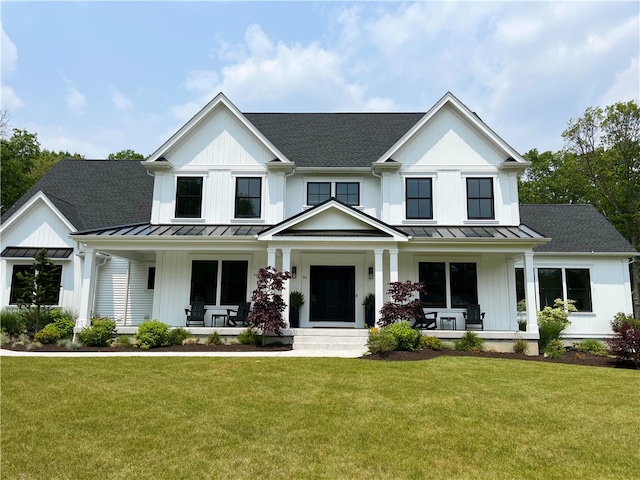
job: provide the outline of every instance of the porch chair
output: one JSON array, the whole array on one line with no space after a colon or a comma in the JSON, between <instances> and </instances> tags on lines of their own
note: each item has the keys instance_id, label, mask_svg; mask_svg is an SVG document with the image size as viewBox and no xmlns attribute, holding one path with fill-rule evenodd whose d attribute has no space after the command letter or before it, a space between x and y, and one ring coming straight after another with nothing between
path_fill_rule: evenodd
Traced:
<instances>
[{"instance_id":1,"label":"porch chair","mask_svg":"<svg viewBox=\"0 0 640 480\"><path fill-rule=\"evenodd\" d=\"M422 315L417 316L414 320L416 322L411 326L415 329L437 329L437 323L436 323L438 312L429 312L425 313L425 312L421 310Z\"/></svg>"},{"instance_id":2,"label":"porch chair","mask_svg":"<svg viewBox=\"0 0 640 480\"><path fill-rule=\"evenodd\" d=\"M250 310L250 302L241 302L237 309L227 309L227 326L237 326L237 323L240 321L242 326L248 326L247 320Z\"/></svg>"},{"instance_id":3,"label":"porch chair","mask_svg":"<svg viewBox=\"0 0 640 480\"><path fill-rule=\"evenodd\" d=\"M471 326L475 329L483 330L483 324L485 313L480 311L480 305L476 304L469 304L467 307L467 311L462 313L465 321L465 330L469 330Z\"/></svg>"},{"instance_id":4,"label":"porch chair","mask_svg":"<svg viewBox=\"0 0 640 480\"><path fill-rule=\"evenodd\" d=\"M186 320L186 325L190 326L193 324L204 327L205 325L205 316L207 309L204 309L205 305L204 301L199 301L197 300L192 302L191 309L185 308Z\"/></svg>"}]
</instances>

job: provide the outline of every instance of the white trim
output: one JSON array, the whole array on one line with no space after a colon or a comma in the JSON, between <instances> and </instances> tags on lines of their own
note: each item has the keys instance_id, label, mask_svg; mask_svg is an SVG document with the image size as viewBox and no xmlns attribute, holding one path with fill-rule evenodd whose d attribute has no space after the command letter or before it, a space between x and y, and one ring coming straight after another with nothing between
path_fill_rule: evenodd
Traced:
<instances>
[{"instance_id":1,"label":"white trim","mask_svg":"<svg viewBox=\"0 0 640 480\"><path fill-rule=\"evenodd\" d=\"M11 216L9 219L0 225L0 234L6 234L6 231L10 228L12 224L18 221L22 218L27 215L27 211L35 205L37 201L41 201L52 210L55 215L60 219L71 232L76 230L75 226L64 216L47 196L44 192L40 190L35 194L16 211Z\"/></svg>"}]
</instances>

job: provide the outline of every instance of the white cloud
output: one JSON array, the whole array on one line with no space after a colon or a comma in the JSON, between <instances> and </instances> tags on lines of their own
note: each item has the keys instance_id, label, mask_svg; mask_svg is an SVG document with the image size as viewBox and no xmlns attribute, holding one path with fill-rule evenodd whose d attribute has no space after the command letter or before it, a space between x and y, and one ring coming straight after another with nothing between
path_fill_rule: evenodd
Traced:
<instances>
[{"instance_id":1,"label":"white cloud","mask_svg":"<svg viewBox=\"0 0 640 480\"><path fill-rule=\"evenodd\" d=\"M18 56L17 48L6 33L3 27L0 24L1 32L1 39L0 43L1 47L1 70L3 77L10 73L16 72Z\"/></svg>"},{"instance_id":2,"label":"white cloud","mask_svg":"<svg viewBox=\"0 0 640 480\"><path fill-rule=\"evenodd\" d=\"M111 98L112 102L117 109L122 111L129 109L133 106L131 100L127 97L117 88L113 85L109 83L109 88L111 91Z\"/></svg>"},{"instance_id":3,"label":"white cloud","mask_svg":"<svg viewBox=\"0 0 640 480\"><path fill-rule=\"evenodd\" d=\"M10 110L16 110L23 107L24 103L16 93L12 87L5 85L1 85L0 104L2 108L6 108Z\"/></svg>"},{"instance_id":4,"label":"white cloud","mask_svg":"<svg viewBox=\"0 0 640 480\"><path fill-rule=\"evenodd\" d=\"M86 98L75 86L71 85L68 88L68 92L66 96L66 102L69 109L77 113L83 113L85 109L86 105Z\"/></svg>"},{"instance_id":5,"label":"white cloud","mask_svg":"<svg viewBox=\"0 0 640 480\"><path fill-rule=\"evenodd\" d=\"M275 42L266 35L260 26L254 24L247 28L243 45L230 46L225 43L225 52L246 52L243 56L233 55L235 61L217 70L205 70L191 72L185 82L186 89L200 95L198 100L175 106L171 109L178 118L187 119L221 90L242 110L247 111L291 110L322 111L353 110L358 111L379 109L392 110L395 103L389 98L369 95L367 83L350 79L349 65L345 57L337 51L325 48L317 41L307 45Z\"/></svg>"},{"instance_id":6,"label":"white cloud","mask_svg":"<svg viewBox=\"0 0 640 480\"><path fill-rule=\"evenodd\" d=\"M628 68L616 73L613 83L602 96L599 105L604 106L611 105L617 102L635 100L636 102L640 101L640 66L638 57L631 59Z\"/></svg>"}]
</instances>

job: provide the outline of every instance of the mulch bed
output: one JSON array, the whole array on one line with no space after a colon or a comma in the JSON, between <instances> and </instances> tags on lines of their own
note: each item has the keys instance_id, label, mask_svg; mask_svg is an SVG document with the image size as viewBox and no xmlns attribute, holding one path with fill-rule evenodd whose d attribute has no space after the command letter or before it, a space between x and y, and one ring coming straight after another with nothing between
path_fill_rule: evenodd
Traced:
<instances>
[{"instance_id":1,"label":"mulch bed","mask_svg":"<svg viewBox=\"0 0 640 480\"><path fill-rule=\"evenodd\" d=\"M259 346L237 344L231 345L218 345L190 344L188 345L171 346L154 348L146 351L150 352L237 352L282 351L291 350L291 345ZM71 350L63 346L53 345L44 345L41 347L29 350L33 352L62 352L72 354L78 352L145 352L145 350L133 347L92 347L82 346L74 350ZM22 345L3 345L2 348L17 351L27 351L28 349Z\"/></svg>"},{"instance_id":2,"label":"mulch bed","mask_svg":"<svg viewBox=\"0 0 640 480\"><path fill-rule=\"evenodd\" d=\"M558 359L547 358L542 355L532 356L522 354L490 352L480 352L476 353L452 350L435 351L426 349L409 352L403 351L397 351L384 355L366 355L361 358L368 360L389 361L412 361L427 360L442 356L467 356L487 358L496 358L508 360L516 360L533 361L549 363L569 364L600 367L639 369L631 363L623 362L611 357L603 357L581 352L571 351L566 352L564 356ZM191 344L156 348L146 351L153 352L254 352L285 351L293 349L291 345L256 346L236 344L232 345L217 345ZM145 352L135 347L89 347L83 346L75 350L70 350L63 346L51 345L44 345L36 349L30 350L34 352L55 352L68 353L72 355L76 352ZM2 345L3 349L22 351L28 351L23 345Z\"/></svg>"},{"instance_id":3,"label":"mulch bed","mask_svg":"<svg viewBox=\"0 0 640 480\"><path fill-rule=\"evenodd\" d=\"M427 350L417 350L412 352L400 351L395 351L385 355L369 355L363 358L372 360L395 361L410 361L427 360L441 356L468 356L488 358L496 358L510 360L519 360L561 364L569 364L600 367L619 368L638 369L632 363L622 362L612 357L603 357L581 352L573 351L566 352L561 358L555 359L544 357L543 355L533 356L513 353L481 352L476 353L452 350L443 350L439 351Z\"/></svg>"}]
</instances>

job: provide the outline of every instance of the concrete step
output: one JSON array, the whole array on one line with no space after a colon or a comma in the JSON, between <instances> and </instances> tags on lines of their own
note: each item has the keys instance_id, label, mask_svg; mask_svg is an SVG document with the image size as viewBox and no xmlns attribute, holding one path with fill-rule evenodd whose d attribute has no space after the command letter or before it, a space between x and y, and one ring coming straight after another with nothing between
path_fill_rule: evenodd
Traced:
<instances>
[{"instance_id":1,"label":"concrete step","mask_svg":"<svg viewBox=\"0 0 640 480\"><path fill-rule=\"evenodd\" d=\"M297 329L294 336L293 350L318 351L324 350L331 351L348 351L361 354L367 350L366 343L368 336L368 331L363 329Z\"/></svg>"}]
</instances>

